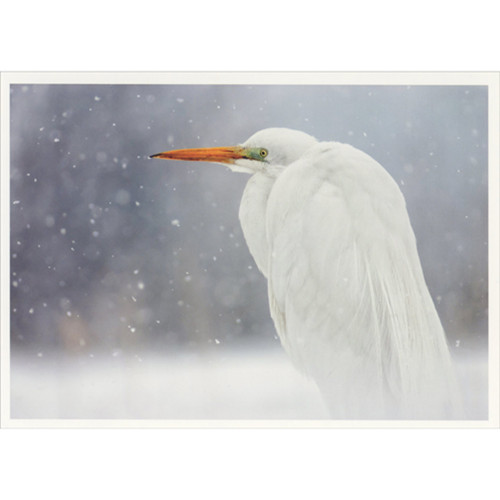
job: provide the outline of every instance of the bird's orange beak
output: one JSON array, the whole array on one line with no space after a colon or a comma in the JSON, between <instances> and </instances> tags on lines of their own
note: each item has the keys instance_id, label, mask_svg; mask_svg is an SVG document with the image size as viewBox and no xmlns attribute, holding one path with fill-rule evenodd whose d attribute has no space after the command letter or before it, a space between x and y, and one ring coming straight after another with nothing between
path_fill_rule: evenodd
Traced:
<instances>
[{"instance_id":1,"label":"bird's orange beak","mask_svg":"<svg viewBox=\"0 0 500 500\"><path fill-rule=\"evenodd\" d=\"M202 161L222 163L233 163L237 159L246 158L244 148L240 146L236 146L234 147L219 147L207 148L185 149L167 151L150 156L150 158L190 161Z\"/></svg>"}]
</instances>

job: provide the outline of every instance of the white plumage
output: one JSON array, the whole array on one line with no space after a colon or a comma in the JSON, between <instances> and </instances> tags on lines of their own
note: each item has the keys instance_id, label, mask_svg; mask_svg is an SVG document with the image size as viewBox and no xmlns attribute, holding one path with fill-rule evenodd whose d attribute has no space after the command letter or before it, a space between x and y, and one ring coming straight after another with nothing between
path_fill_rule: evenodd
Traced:
<instances>
[{"instance_id":1,"label":"white plumage","mask_svg":"<svg viewBox=\"0 0 500 500\"><path fill-rule=\"evenodd\" d=\"M234 170L252 174L243 194L239 215L246 241L257 265L268 281L270 311L283 346L297 368L315 380L334 418L448 419L460 417L460 403L445 335L425 282L403 196L397 185L383 167L368 155L348 145L335 142L321 142L302 132L285 129L266 129L255 134L242 145L232 148L211 148L160 153L157 158L214 161L227 164Z\"/></svg>"}]
</instances>

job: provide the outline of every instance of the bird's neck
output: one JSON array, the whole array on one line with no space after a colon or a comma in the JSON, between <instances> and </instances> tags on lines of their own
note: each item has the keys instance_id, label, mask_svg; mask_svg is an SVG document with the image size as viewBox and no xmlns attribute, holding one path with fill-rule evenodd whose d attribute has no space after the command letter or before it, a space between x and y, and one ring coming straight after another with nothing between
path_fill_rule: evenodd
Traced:
<instances>
[{"instance_id":1,"label":"bird's neck","mask_svg":"<svg viewBox=\"0 0 500 500\"><path fill-rule=\"evenodd\" d=\"M245 238L251 254L261 272L267 277L268 259L268 243L266 233L266 209L269 196L276 179L274 175L272 176L259 172L251 177L246 186L243 194L240 206L239 215L240 221Z\"/></svg>"}]
</instances>

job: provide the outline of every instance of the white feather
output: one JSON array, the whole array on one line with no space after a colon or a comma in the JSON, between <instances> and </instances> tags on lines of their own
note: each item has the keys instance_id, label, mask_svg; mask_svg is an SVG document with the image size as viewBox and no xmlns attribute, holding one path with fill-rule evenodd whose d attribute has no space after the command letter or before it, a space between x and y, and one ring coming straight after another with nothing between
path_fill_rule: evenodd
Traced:
<instances>
[{"instance_id":1,"label":"white feather","mask_svg":"<svg viewBox=\"0 0 500 500\"><path fill-rule=\"evenodd\" d=\"M398 186L381 165L364 153L350 146L338 143L320 143L305 134L283 129L259 132L243 145L266 147L269 151L269 167L257 170L247 185L240 207L240 219L248 246L259 268L268 279L270 310L283 346L297 367L316 381L334 418L456 418L460 416L458 397L444 332L425 282L404 200Z\"/></svg>"}]
</instances>

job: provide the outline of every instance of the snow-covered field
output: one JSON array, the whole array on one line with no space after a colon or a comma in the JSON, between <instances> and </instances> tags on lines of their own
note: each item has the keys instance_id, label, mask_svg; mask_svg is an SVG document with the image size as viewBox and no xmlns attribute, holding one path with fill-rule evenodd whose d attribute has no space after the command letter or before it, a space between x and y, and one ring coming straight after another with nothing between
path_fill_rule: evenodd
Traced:
<instances>
[{"instance_id":1,"label":"snow-covered field","mask_svg":"<svg viewBox=\"0 0 500 500\"><path fill-rule=\"evenodd\" d=\"M11 362L11 419L173 419L179 420L198 419L298 419L305 420L328 419L328 415L315 385L296 372L279 346L245 349L229 349L221 348L203 352L190 351L100 354L90 355L48 355L44 354L14 355ZM455 354L457 370L463 391L468 420L487 419L487 353L470 351Z\"/></svg>"}]
</instances>

